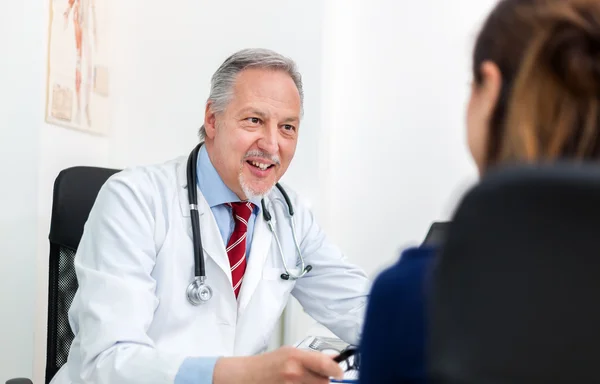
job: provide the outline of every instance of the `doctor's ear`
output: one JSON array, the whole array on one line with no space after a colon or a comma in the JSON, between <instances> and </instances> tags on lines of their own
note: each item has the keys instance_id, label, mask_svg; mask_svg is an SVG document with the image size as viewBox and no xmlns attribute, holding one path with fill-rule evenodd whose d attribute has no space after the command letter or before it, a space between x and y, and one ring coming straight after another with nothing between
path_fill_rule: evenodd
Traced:
<instances>
[{"instance_id":1,"label":"doctor's ear","mask_svg":"<svg viewBox=\"0 0 600 384\"><path fill-rule=\"evenodd\" d=\"M206 105L205 112L205 116L204 125L206 133L206 137L210 139L214 139L216 128L216 114L213 110L212 105L212 101L208 101Z\"/></svg>"}]
</instances>

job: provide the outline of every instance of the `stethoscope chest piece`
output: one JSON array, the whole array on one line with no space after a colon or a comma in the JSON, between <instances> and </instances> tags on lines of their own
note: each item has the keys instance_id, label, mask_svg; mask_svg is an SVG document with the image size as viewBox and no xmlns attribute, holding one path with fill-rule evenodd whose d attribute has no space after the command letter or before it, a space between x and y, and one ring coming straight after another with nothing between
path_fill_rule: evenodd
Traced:
<instances>
[{"instance_id":1,"label":"stethoscope chest piece","mask_svg":"<svg viewBox=\"0 0 600 384\"><path fill-rule=\"evenodd\" d=\"M209 301L212 297L213 293L211 288L205 282L206 277L201 276L195 278L193 282L189 285L186 291L186 295L188 300L191 304L195 306L203 304Z\"/></svg>"}]
</instances>

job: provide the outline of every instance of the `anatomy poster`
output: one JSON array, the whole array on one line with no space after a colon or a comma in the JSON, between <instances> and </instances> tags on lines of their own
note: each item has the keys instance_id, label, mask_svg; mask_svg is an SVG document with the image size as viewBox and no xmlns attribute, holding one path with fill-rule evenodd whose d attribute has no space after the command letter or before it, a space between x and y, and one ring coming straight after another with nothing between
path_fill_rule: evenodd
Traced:
<instances>
[{"instance_id":1,"label":"anatomy poster","mask_svg":"<svg viewBox=\"0 0 600 384\"><path fill-rule=\"evenodd\" d=\"M108 63L108 12L106 0L50 0L50 26L49 35L46 110L46 119L48 123L64 126L102 135L108 133L111 117L110 88L110 69Z\"/></svg>"}]
</instances>

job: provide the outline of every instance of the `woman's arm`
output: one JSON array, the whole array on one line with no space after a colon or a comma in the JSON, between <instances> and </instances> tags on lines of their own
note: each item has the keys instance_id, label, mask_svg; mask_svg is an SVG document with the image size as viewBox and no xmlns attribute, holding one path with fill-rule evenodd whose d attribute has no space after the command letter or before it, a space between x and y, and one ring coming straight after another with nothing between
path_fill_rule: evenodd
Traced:
<instances>
[{"instance_id":1,"label":"woman's arm","mask_svg":"<svg viewBox=\"0 0 600 384\"><path fill-rule=\"evenodd\" d=\"M362 336L361 351L360 382L365 383L418 383L425 382L425 351L426 330L425 307L425 276L434 254L433 249L411 248L403 253L399 262L380 274L374 282L367 309L364 331Z\"/></svg>"}]
</instances>

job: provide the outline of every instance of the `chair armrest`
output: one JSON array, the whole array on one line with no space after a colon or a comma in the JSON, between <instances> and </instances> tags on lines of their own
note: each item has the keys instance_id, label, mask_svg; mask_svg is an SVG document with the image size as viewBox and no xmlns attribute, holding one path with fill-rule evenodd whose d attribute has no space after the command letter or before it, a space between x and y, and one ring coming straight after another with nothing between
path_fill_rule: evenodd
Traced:
<instances>
[{"instance_id":1,"label":"chair armrest","mask_svg":"<svg viewBox=\"0 0 600 384\"><path fill-rule=\"evenodd\" d=\"M14 378L7 381L6 380L6 384L33 384L33 383L30 379L24 378Z\"/></svg>"}]
</instances>

